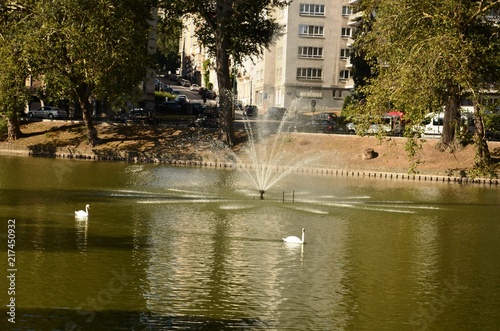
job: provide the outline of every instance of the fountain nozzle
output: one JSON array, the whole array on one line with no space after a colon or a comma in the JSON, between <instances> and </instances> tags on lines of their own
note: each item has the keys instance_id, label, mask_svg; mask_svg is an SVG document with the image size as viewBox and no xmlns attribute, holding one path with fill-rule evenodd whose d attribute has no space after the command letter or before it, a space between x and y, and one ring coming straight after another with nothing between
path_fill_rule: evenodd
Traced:
<instances>
[{"instance_id":1,"label":"fountain nozzle","mask_svg":"<svg viewBox=\"0 0 500 331\"><path fill-rule=\"evenodd\" d=\"M260 195L260 199L263 200L264 198L264 196L265 190L259 190Z\"/></svg>"}]
</instances>

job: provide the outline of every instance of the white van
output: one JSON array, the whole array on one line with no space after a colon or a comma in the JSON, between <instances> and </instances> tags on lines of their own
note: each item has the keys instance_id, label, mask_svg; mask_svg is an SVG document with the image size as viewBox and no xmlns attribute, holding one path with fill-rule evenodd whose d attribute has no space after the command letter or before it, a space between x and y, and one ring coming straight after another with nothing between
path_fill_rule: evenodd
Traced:
<instances>
[{"instance_id":1,"label":"white van","mask_svg":"<svg viewBox=\"0 0 500 331\"><path fill-rule=\"evenodd\" d=\"M444 112L440 112L438 113L430 113L426 115L420 126L418 131L421 132L421 136L424 138L440 138L442 134L443 130L444 120ZM473 114L468 112L463 112L461 118L462 126L467 129L467 133L472 134L474 133L474 121Z\"/></svg>"},{"instance_id":2,"label":"white van","mask_svg":"<svg viewBox=\"0 0 500 331\"><path fill-rule=\"evenodd\" d=\"M392 112L394 113L389 113L383 116L378 124L370 124L365 133L370 135L377 134L382 131L385 135L402 136L404 132L404 123L402 119L402 113L396 112ZM356 124L352 122L346 125L347 129L350 134L356 134L357 132Z\"/></svg>"}]
</instances>

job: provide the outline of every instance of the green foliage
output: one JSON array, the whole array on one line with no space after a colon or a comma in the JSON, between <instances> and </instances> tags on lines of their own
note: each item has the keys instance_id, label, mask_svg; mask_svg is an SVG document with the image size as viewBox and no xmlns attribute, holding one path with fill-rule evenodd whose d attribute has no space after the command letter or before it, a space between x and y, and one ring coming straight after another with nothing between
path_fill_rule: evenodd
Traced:
<instances>
[{"instance_id":1,"label":"green foliage","mask_svg":"<svg viewBox=\"0 0 500 331\"><path fill-rule=\"evenodd\" d=\"M500 131L500 114L494 113L496 114L487 114L483 116L484 122L484 126L485 130Z\"/></svg>"},{"instance_id":2,"label":"green foliage","mask_svg":"<svg viewBox=\"0 0 500 331\"><path fill-rule=\"evenodd\" d=\"M421 122L425 114L446 106L445 128L443 139L453 137L455 130L447 130L447 125L452 125L453 111L451 101L466 90L476 102L480 102L482 91L488 90L497 83L500 72L500 51L499 26L494 21L486 18L492 13L500 14L500 2L495 0L473 1L440 0L436 1L416 0L363 0L364 7L374 9L375 19L369 30L359 36L356 45L372 64L373 76L359 90L359 94L365 96L356 106L354 111L365 116L373 117L390 110L403 111L407 127ZM411 137L411 133L408 129L407 134Z\"/></svg>"},{"instance_id":3,"label":"green foliage","mask_svg":"<svg viewBox=\"0 0 500 331\"><path fill-rule=\"evenodd\" d=\"M155 91L155 101L160 102L162 102L166 100L171 100L175 99L176 96L173 94L166 92L159 91Z\"/></svg>"},{"instance_id":4,"label":"green foliage","mask_svg":"<svg viewBox=\"0 0 500 331\"><path fill-rule=\"evenodd\" d=\"M408 170L409 175L410 174L415 174L419 172L415 169L417 169L418 165L422 163L422 161L418 160L418 155L420 151L422 148L422 141L421 141L414 137L407 139L406 143L405 144L405 150L407 154L408 158L410 162L410 166Z\"/></svg>"},{"instance_id":5,"label":"green foliage","mask_svg":"<svg viewBox=\"0 0 500 331\"><path fill-rule=\"evenodd\" d=\"M282 33L283 28L273 13L275 9L288 6L288 0L255 0L251 1L245 0L211 0L207 1L191 0L171 0L169 1L159 1L159 6L164 8L167 16L181 17L191 17L195 26L195 35L201 43L216 59L216 67L219 96L219 104L221 105L220 130L222 140L230 146L234 144L234 133L232 113L233 103L225 99L228 94L223 91L232 91L230 76L230 60L233 59L233 64L242 62L242 58L260 55L273 43L274 39Z\"/></svg>"},{"instance_id":6,"label":"green foliage","mask_svg":"<svg viewBox=\"0 0 500 331\"><path fill-rule=\"evenodd\" d=\"M211 63L210 59L207 59L203 61L203 69L204 75L203 73L204 85L210 90L214 89L213 88L213 86L208 87L210 86L208 85L213 85L210 81L210 70L212 66Z\"/></svg>"},{"instance_id":7,"label":"green foliage","mask_svg":"<svg viewBox=\"0 0 500 331\"><path fill-rule=\"evenodd\" d=\"M182 27L182 22L180 18L181 17L170 16L163 18L160 17L156 28L157 46L157 57L160 70L175 72L175 69L180 67L179 46L179 41L181 37Z\"/></svg>"},{"instance_id":8,"label":"green foliage","mask_svg":"<svg viewBox=\"0 0 500 331\"><path fill-rule=\"evenodd\" d=\"M133 94L138 85L146 76L146 68L152 64L152 57L148 53L147 43L151 28L148 22L151 18L151 4L147 1L138 0L123 2L116 2L109 0L73 0L57 1L41 0L36 2L36 20L41 24L34 33L40 41L36 48L32 50L33 62L44 77L46 84L46 93L61 98L79 99L79 89L85 88L87 96L91 94L95 97L115 99L125 94Z\"/></svg>"},{"instance_id":9,"label":"green foliage","mask_svg":"<svg viewBox=\"0 0 500 331\"><path fill-rule=\"evenodd\" d=\"M7 121L5 117L4 116L0 116L0 136L7 134Z\"/></svg>"},{"instance_id":10,"label":"green foliage","mask_svg":"<svg viewBox=\"0 0 500 331\"><path fill-rule=\"evenodd\" d=\"M194 19L196 27L195 34L210 53L216 56L219 39L223 36L228 39L227 52L236 58L236 62L240 62L241 58L247 56L257 56L262 54L265 48L270 46L274 38L282 32L283 28L272 13L275 8L285 8L288 4L289 0L256 0L252 1L242 0L233 0L229 1L217 0L202 1L192 0L174 0L172 1L159 1L159 5L165 9L168 17L176 17L188 15Z\"/></svg>"},{"instance_id":11,"label":"green foliage","mask_svg":"<svg viewBox=\"0 0 500 331\"><path fill-rule=\"evenodd\" d=\"M372 31L372 26L375 21L374 10L368 6L364 1L362 1L355 5L355 10L361 12L362 14L358 19L358 23L354 31L353 36L355 42L351 48L350 55L350 61L352 65L352 75L355 87L355 88L352 94L353 102L364 100L366 97L363 92L363 88L370 80L376 76L376 60L369 57L366 51L367 45L364 44L367 40L363 37Z\"/></svg>"},{"instance_id":12,"label":"green foliage","mask_svg":"<svg viewBox=\"0 0 500 331\"><path fill-rule=\"evenodd\" d=\"M170 93L161 91L155 91L155 98L164 99L169 97Z\"/></svg>"},{"instance_id":13,"label":"green foliage","mask_svg":"<svg viewBox=\"0 0 500 331\"><path fill-rule=\"evenodd\" d=\"M6 5L0 5L0 98L0 113L7 117L11 117L22 111L29 97L29 90L25 87L25 82L30 73L30 67L28 61L30 53L26 52L26 47L31 37L29 33L31 25L31 16L24 1L19 1L16 6L14 5L2 7Z\"/></svg>"}]
</instances>

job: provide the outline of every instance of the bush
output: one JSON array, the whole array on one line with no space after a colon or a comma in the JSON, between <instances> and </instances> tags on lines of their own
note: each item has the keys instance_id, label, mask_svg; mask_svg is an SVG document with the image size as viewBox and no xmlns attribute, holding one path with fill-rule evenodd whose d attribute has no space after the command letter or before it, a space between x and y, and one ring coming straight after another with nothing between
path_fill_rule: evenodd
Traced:
<instances>
[{"instance_id":1,"label":"bush","mask_svg":"<svg viewBox=\"0 0 500 331\"><path fill-rule=\"evenodd\" d=\"M486 114L488 115L484 115L484 122L485 130L497 131L500 130L500 114Z\"/></svg>"},{"instance_id":2,"label":"bush","mask_svg":"<svg viewBox=\"0 0 500 331\"><path fill-rule=\"evenodd\" d=\"M8 125L7 121L4 117L0 116L0 136L6 135L8 132Z\"/></svg>"}]
</instances>

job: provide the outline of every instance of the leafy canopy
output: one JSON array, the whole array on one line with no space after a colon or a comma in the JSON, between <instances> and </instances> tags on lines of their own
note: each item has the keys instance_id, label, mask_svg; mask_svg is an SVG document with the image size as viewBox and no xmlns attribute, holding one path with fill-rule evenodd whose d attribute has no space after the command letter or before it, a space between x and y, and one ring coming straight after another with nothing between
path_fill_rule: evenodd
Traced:
<instances>
[{"instance_id":1,"label":"leafy canopy","mask_svg":"<svg viewBox=\"0 0 500 331\"><path fill-rule=\"evenodd\" d=\"M196 30L196 36L202 45L206 47L210 54L215 57L217 53L216 50L221 38L227 38L228 42L226 52L236 58L237 63L244 57L260 56L284 30L273 13L276 9L285 8L290 2L286 0L231 0L227 1L217 0L202 1L190 0L174 0L166 2L160 1L160 6L164 6L167 16L189 16L194 19Z\"/></svg>"},{"instance_id":2,"label":"leafy canopy","mask_svg":"<svg viewBox=\"0 0 500 331\"><path fill-rule=\"evenodd\" d=\"M73 101L77 99L78 89L85 85L88 95L104 99L117 97L131 92L146 75L147 66L152 64L152 58L148 51L147 43L151 29L151 1L136 0L124 1L102 0L38 0L36 4L36 18L40 25L37 31L33 31L40 42L37 49L33 49L34 65L44 77L50 93L59 98L72 96Z\"/></svg>"}]
</instances>

